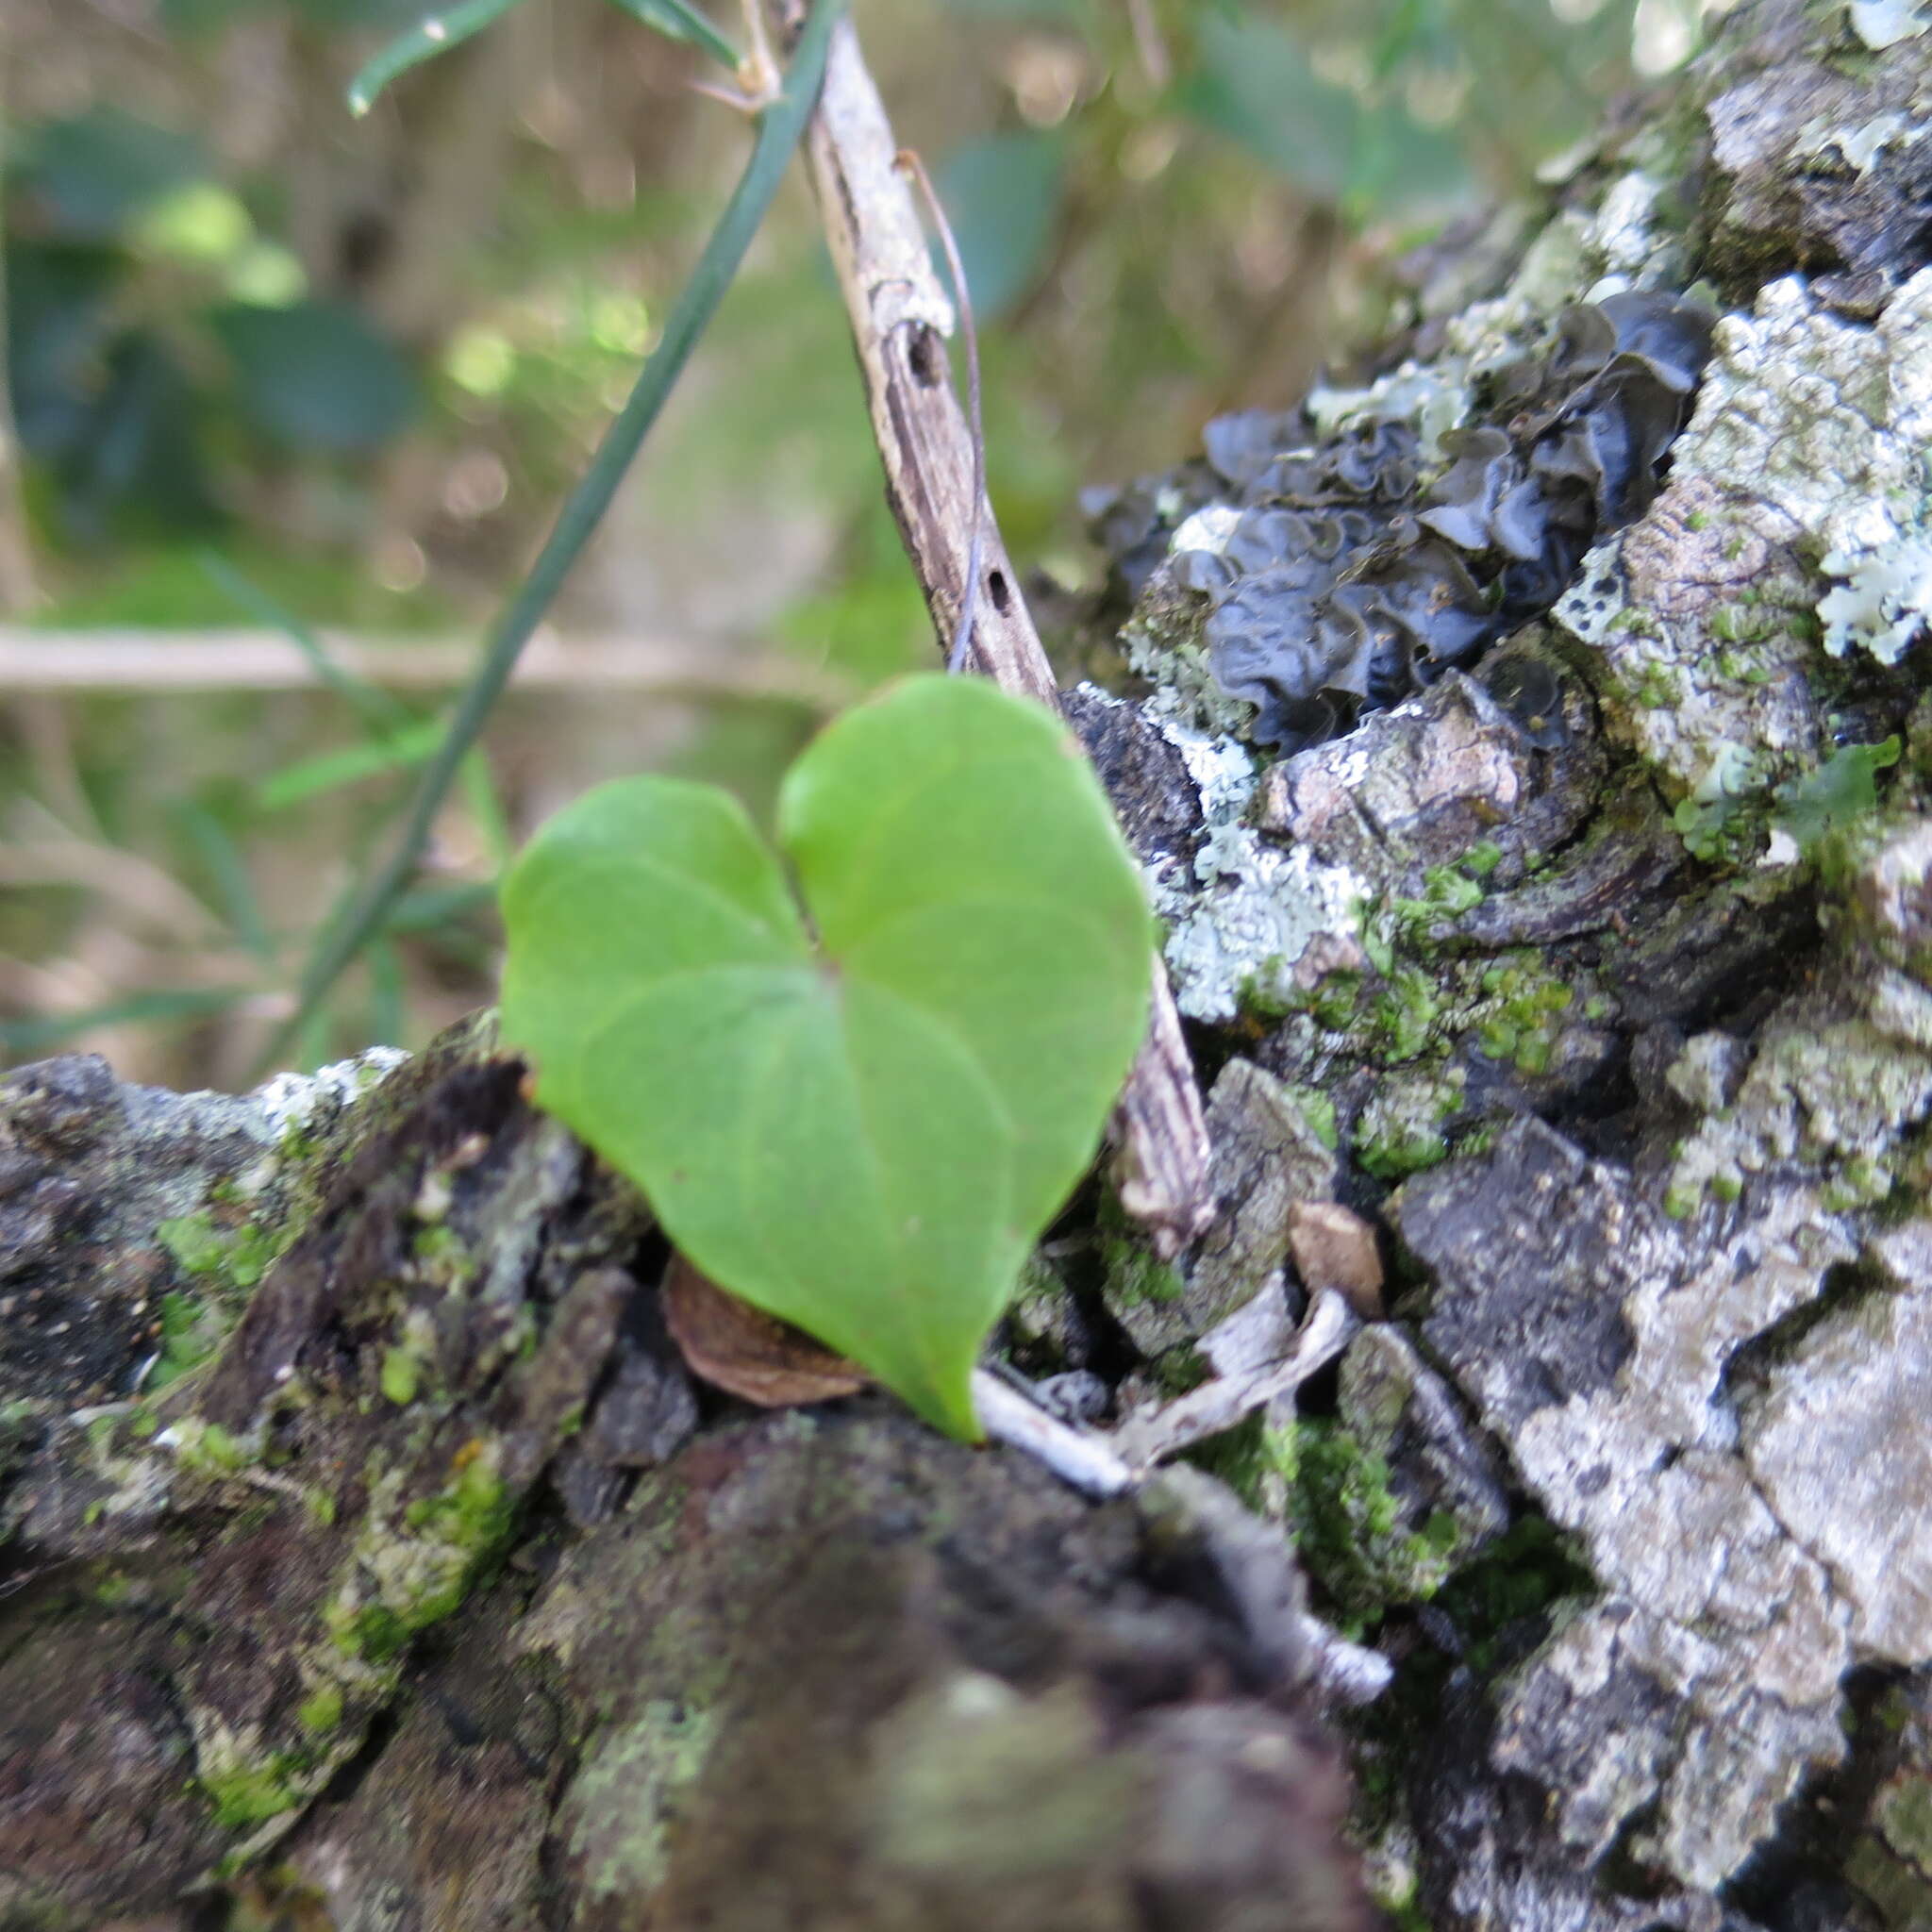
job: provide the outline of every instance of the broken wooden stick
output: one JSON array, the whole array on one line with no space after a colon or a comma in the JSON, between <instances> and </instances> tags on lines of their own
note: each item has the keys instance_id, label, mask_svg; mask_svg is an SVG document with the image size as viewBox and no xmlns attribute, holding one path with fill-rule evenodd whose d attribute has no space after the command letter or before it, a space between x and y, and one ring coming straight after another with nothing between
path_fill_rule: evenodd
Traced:
<instances>
[{"instance_id":1,"label":"broken wooden stick","mask_svg":"<svg viewBox=\"0 0 1932 1932\"><path fill-rule=\"evenodd\" d=\"M1007 690L1057 707L1058 686L983 491L975 492L973 441L952 382L946 349L956 312L933 268L912 194L895 161L900 151L849 19L835 29L820 102L806 138L810 167L832 257L852 326L891 507L925 596L941 648L947 649L959 622L974 529L981 528L979 575L968 662ZM1212 1214L1208 1140L1201 1101L1163 966L1156 958L1149 1032L1116 1110L1122 1203L1147 1229L1156 1251L1169 1259L1204 1229ZM804 20L804 0L770 0L788 45Z\"/></svg>"}]
</instances>

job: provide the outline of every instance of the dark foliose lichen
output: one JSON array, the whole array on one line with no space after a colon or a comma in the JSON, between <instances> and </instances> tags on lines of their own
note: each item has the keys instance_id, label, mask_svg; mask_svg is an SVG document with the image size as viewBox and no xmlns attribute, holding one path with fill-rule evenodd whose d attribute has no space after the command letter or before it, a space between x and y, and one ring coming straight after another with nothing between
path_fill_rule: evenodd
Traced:
<instances>
[{"instance_id":1,"label":"dark foliose lichen","mask_svg":"<svg viewBox=\"0 0 1932 1932\"><path fill-rule=\"evenodd\" d=\"M1447 464L1431 464L1422 433L1407 420L1355 420L1324 436L1307 408L1277 414L1251 411L1215 420L1204 431L1208 474L1222 486L1216 547L1179 548L1172 563L1176 583L1208 601L1203 630L1210 668L1223 690L1257 707L1250 736L1287 754L1350 729L1363 712L1387 707L1553 607L1593 541L1641 516L1656 495L1663 456L1685 421L1710 349L1714 318L1701 307L1666 294L1627 291L1564 309L1548 348L1492 372L1475 411L1439 441ZM1128 581L1146 575L1146 557L1175 513L1199 508L1204 480L1196 465L1164 503L1131 491L1095 505L1094 531Z\"/></svg>"}]
</instances>

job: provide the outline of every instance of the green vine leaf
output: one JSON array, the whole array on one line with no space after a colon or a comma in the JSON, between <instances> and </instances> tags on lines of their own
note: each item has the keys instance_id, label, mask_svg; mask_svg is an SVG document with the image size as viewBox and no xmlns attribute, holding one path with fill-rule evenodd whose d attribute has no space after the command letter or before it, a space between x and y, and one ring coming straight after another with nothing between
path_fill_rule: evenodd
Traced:
<instances>
[{"instance_id":1,"label":"green vine leaf","mask_svg":"<svg viewBox=\"0 0 1932 1932\"><path fill-rule=\"evenodd\" d=\"M536 1062L538 1101L642 1188L676 1245L715 1282L861 1363L941 1429L977 1437L967 1377L1032 1243L1085 1168L1141 1037L1149 993L1150 918L1137 872L1096 777L1058 722L1041 708L972 679L908 679L833 724L798 759L780 790L777 840L803 898L738 804L716 788L648 775L594 790L545 826L513 868L503 895L509 947L501 1005L504 1037Z\"/></svg>"}]
</instances>

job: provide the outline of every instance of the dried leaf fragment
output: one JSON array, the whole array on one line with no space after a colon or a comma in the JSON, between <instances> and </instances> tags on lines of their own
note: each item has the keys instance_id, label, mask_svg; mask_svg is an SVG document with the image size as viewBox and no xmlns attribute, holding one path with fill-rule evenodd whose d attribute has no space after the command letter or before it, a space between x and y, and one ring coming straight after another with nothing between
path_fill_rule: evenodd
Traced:
<instances>
[{"instance_id":1,"label":"dried leaf fragment","mask_svg":"<svg viewBox=\"0 0 1932 1932\"><path fill-rule=\"evenodd\" d=\"M1382 1320L1384 1274L1374 1228L1364 1218L1340 1204L1304 1199L1291 1205L1288 1224L1290 1251L1302 1282L1311 1295L1331 1287L1339 1291L1364 1321Z\"/></svg>"},{"instance_id":2,"label":"dried leaf fragment","mask_svg":"<svg viewBox=\"0 0 1932 1932\"><path fill-rule=\"evenodd\" d=\"M872 1380L856 1364L818 1344L797 1327L764 1313L721 1289L680 1254L674 1254L663 1283L662 1297L666 1324L693 1374L757 1406L772 1407L803 1406L857 1393Z\"/></svg>"}]
</instances>

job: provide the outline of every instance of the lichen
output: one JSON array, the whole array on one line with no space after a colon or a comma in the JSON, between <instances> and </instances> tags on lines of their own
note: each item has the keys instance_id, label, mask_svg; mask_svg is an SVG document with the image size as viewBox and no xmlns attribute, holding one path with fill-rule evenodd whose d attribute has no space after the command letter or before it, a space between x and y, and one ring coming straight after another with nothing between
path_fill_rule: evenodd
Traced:
<instances>
[{"instance_id":1,"label":"lichen","mask_svg":"<svg viewBox=\"0 0 1932 1932\"><path fill-rule=\"evenodd\" d=\"M594 1741L573 1785L571 1849L583 1862L583 1890L588 1897L649 1898L660 1889L668 1873L669 1833L679 1792L697 1783L722 1728L719 1713L702 1706L647 1699L632 1721Z\"/></svg>"},{"instance_id":2,"label":"lichen","mask_svg":"<svg viewBox=\"0 0 1932 1932\"><path fill-rule=\"evenodd\" d=\"M1781 1163L1802 1162L1823 1173L1831 1207L1841 1208L1881 1200L1890 1190L1902 1138L1932 1109L1932 1054L1888 1035L1865 1019L1852 1019L1813 1025L1790 1024L1768 1030L1731 1104L1711 1109L1679 1146L1667 1184L1666 1208L1679 1218L1694 1210L1707 1191L1734 1200L1751 1176ZM1699 1091L1694 1067L1680 1062L1672 1084L1681 1095Z\"/></svg>"},{"instance_id":3,"label":"lichen","mask_svg":"<svg viewBox=\"0 0 1932 1932\"><path fill-rule=\"evenodd\" d=\"M1916 532L1897 536L1860 557L1835 548L1824 557L1822 567L1830 575L1846 577L1846 584L1824 594L1817 612L1824 624L1824 647L1833 657L1841 657L1856 645L1869 651L1882 665L1894 665L1932 619L1932 536Z\"/></svg>"},{"instance_id":4,"label":"lichen","mask_svg":"<svg viewBox=\"0 0 1932 1932\"><path fill-rule=\"evenodd\" d=\"M1878 53L1932 28L1932 21L1922 0L1848 0L1848 17L1855 32L1867 48Z\"/></svg>"},{"instance_id":5,"label":"lichen","mask_svg":"<svg viewBox=\"0 0 1932 1932\"><path fill-rule=\"evenodd\" d=\"M1243 820L1255 791L1253 756L1232 737L1216 737L1165 716L1150 702L1148 714L1180 753L1200 792L1205 836L1191 866L1169 859L1150 875L1151 893L1166 926L1165 956L1173 974L1177 1007L1191 1018L1210 1022L1229 1021L1244 1008L1274 1011L1295 1003L1315 977L1303 965L1313 952L1323 952L1324 968L1332 966L1337 943L1352 951L1361 883L1346 868L1323 864L1305 849L1286 850L1265 840Z\"/></svg>"},{"instance_id":6,"label":"lichen","mask_svg":"<svg viewBox=\"0 0 1932 1932\"><path fill-rule=\"evenodd\" d=\"M460 1605L475 1580L506 1544L512 1525L515 1500L501 1478L501 1446L491 1438L477 1437L461 1446L441 1489L405 1503L397 1472L381 1472L371 1481L369 1505L342 1575L323 1609L324 1624L342 1654L380 1663L394 1656L415 1633L448 1616Z\"/></svg>"},{"instance_id":7,"label":"lichen","mask_svg":"<svg viewBox=\"0 0 1932 1932\"><path fill-rule=\"evenodd\" d=\"M1932 272L1922 272L1896 291L1872 327L1844 322L1797 276L1766 285L1753 312L1724 317L1692 418L1673 448L1671 487L1647 524L1591 551L1555 617L1595 654L1607 728L1651 764L1679 805L1678 825L1696 857L1739 861L1761 848L1774 789L1804 779L1827 753L1817 641L1834 657L1857 646L1889 665L1922 630L1932 582L1924 450L1932 440Z\"/></svg>"},{"instance_id":8,"label":"lichen","mask_svg":"<svg viewBox=\"0 0 1932 1932\"><path fill-rule=\"evenodd\" d=\"M1708 315L1659 294L1622 291L1565 308L1544 355L1494 372L1494 402L1453 430L1445 408L1426 434L1407 418L1431 407L1423 371L1413 369L1346 400L1322 391L1301 414L1224 418L1208 427L1208 459L1237 493L1240 516L1230 525L1225 505L1196 512L1175 535L1174 582L1208 600L1201 632L1213 675L1225 691L1257 706L1252 737L1290 751L1350 728L1363 711L1386 706L1550 607L1594 534L1640 516L1655 492L1657 465L1681 423L1708 347ZM1645 234L1656 185L1632 175L1614 190L1630 207L1606 209L1605 243L1624 226Z\"/></svg>"}]
</instances>

